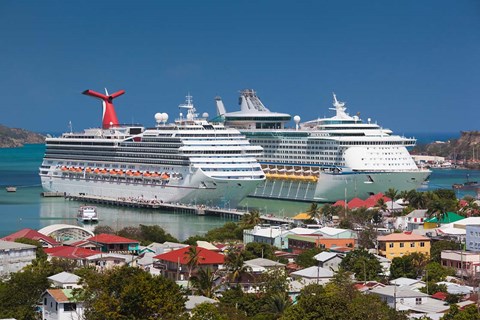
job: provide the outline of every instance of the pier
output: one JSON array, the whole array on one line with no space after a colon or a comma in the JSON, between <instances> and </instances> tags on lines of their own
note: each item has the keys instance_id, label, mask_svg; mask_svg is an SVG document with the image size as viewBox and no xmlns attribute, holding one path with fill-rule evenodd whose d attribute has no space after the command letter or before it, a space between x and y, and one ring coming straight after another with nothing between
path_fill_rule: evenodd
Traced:
<instances>
[{"instance_id":1,"label":"pier","mask_svg":"<svg viewBox=\"0 0 480 320\"><path fill-rule=\"evenodd\" d=\"M240 220L244 214L249 213L246 211L200 205L192 205L176 203L167 203L154 200L150 200L134 198L117 198L88 195L64 195L62 192L61 196L63 196L68 200L97 204L134 208L158 210L162 210L177 213L193 214L202 216L205 215L215 216L232 219L233 220ZM293 219L285 217L277 217L272 214L259 215L262 221L273 224L285 224L294 223Z\"/></svg>"}]
</instances>

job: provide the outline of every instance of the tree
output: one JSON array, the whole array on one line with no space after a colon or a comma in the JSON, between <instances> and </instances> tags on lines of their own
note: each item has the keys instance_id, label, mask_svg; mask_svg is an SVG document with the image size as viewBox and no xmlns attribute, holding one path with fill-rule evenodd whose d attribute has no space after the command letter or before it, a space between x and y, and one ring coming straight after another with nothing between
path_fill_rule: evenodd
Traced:
<instances>
[{"instance_id":1,"label":"tree","mask_svg":"<svg viewBox=\"0 0 480 320\"><path fill-rule=\"evenodd\" d=\"M250 268L244 264L245 259L243 253L241 249L236 247L232 247L228 252L226 256L224 265L227 270L230 282L235 282L240 280L241 275L245 273L250 271ZM239 283L237 282L237 287Z\"/></svg>"},{"instance_id":2,"label":"tree","mask_svg":"<svg viewBox=\"0 0 480 320\"><path fill-rule=\"evenodd\" d=\"M141 235L142 237L143 243L148 244L153 243L151 242L163 243L167 241L172 242L179 242L178 240L169 233L167 233L164 229L157 225L155 225L149 226L140 224L139 226Z\"/></svg>"},{"instance_id":3,"label":"tree","mask_svg":"<svg viewBox=\"0 0 480 320\"><path fill-rule=\"evenodd\" d=\"M421 253L414 252L410 254L398 257L393 258L392 263L390 267L390 274L392 279L403 277L411 278L415 279L420 276L423 275L428 261L428 257Z\"/></svg>"},{"instance_id":4,"label":"tree","mask_svg":"<svg viewBox=\"0 0 480 320\"><path fill-rule=\"evenodd\" d=\"M184 305L186 300L179 287L171 280L161 276L153 276L149 273L138 268L124 266L108 270L104 273L89 272L85 274L83 289L75 289L75 297L84 302L85 312L85 318L93 320L108 319L185 319Z\"/></svg>"},{"instance_id":5,"label":"tree","mask_svg":"<svg viewBox=\"0 0 480 320\"><path fill-rule=\"evenodd\" d=\"M389 188L385 193L385 197L386 196L391 199L391 212L393 212L393 204L396 199L397 199L398 195L398 190L393 188Z\"/></svg>"},{"instance_id":6,"label":"tree","mask_svg":"<svg viewBox=\"0 0 480 320\"><path fill-rule=\"evenodd\" d=\"M210 298L214 298L215 291L220 286L215 285L216 276L214 272L210 268L199 269L198 273L191 277L190 280L192 287L196 290L198 294Z\"/></svg>"},{"instance_id":7,"label":"tree","mask_svg":"<svg viewBox=\"0 0 480 320\"><path fill-rule=\"evenodd\" d=\"M311 220L313 220L317 223L319 223L322 217L321 209L316 202L315 202L310 205L306 212L309 216Z\"/></svg>"},{"instance_id":8,"label":"tree","mask_svg":"<svg viewBox=\"0 0 480 320\"><path fill-rule=\"evenodd\" d=\"M300 267L305 268L318 265L319 261L313 257L323 251L325 250L323 249L318 247L314 247L306 250L302 252L296 257L295 261Z\"/></svg>"},{"instance_id":9,"label":"tree","mask_svg":"<svg viewBox=\"0 0 480 320\"><path fill-rule=\"evenodd\" d=\"M221 313L216 305L211 303L205 302L194 307L191 312L191 319L200 320L229 320L229 319L228 315L225 315Z\"/></svg>"},{"instance_id":10,"label":"tree","mask_svg":"<svg viewBox=\"0 0 480 320\"><path fill-rule=\"evenodd\" d=\"M28 238L17 238L15 241L15 242L20 243L33 245L37 247L36 252L36 259L39 260L45 260L47 259L47 255L44 250L43 247L43 245L38 241Z\"/></svg>"},{"instance_id":11,"label":"tree","mask_svg":"<svg viewBox=\"0 0 480 320\"><path fill-rule=\"evenodd\" d=\"M272 260L276 261L278 260L276 256L275 255L276 247L273 246L267 243L251 242L245 246L244 254L245 260L249 260L257 258L263 258Z\"/></svg>"},{"instance_id":12,"label":"tree","mask_svg":"<svg viewBox=\"0 0 480 320\"><path fill-rule=\"evenodd\" d=\"M241 219L240 224L242 228L252 228L257 225L261 223L260 213L259 210L255 209L249 212L244 214Z\"/></svg>"},{"instance_id":13,"label":"tree","mask_svg":"<svg viewBox=\"0 0 480 320\"><path fill-rule=\"evenodd\" d=\"M385 212L388 208L386 203L384 199L385 198L379 198L377 201L376 205L375 203L375 208L376 208L380 211Z\"/></svg>"},{"instance_id":14,"label":"tree","mask_svg":"<svg viewBox=\"0 0 480 320\"><path fill-rule=\"evenodd\" d=\"M347 271L352 272L355 276L357 280L366 281L377 279L382 271L381 265L378 259L374 255L363 249L349 251L340 264L340 267Z\"/></svg>"},{"instance_id":15,"label":"tree","mask_svg":"<svg viewBox=\"0 0 480 320\"><path fill-rule=\"evenodd\" d=\"M115 233L114 229L110 226L97 225L94 230L94 234L98 235L99 234L115 234Z\"/></svg>"},{"instance_id":16,"label":"tree","mask_svg":"<svg viewBox=\"0 0 480 320\"><path fill-rule=\"evenodd\" d=\"M475 304L467 306L462 310L459 309L458 305L454 304L452 304L449 309L441 319L442 320L479 320L480 316L478 312L477 307Z\"/></svg>"},{"instance_id":17,"label":"tree","mask_svg":"<svg viewBox=\"0 0 480 320\"><path fill-rule=\"evenodd\" d=\"M373 226L370 225L358 232L358 244L361 249L366 249L375 248L375 246L376 240L378 236L378 233Z\"/></svg>"},{"instance_id":18,"label":"tree","mask_svg":"<svg viewBox=\"0 0 480 320\"><path fill-rule=\"evenodd\" d=\"M461 248L461 244L457 242L450 240L441 240L437 241L433 241L431 247L430 260L434 262L440 263L441 261L441 252L444 250L460 250Z\"/></svg>"},{"instance_id":19,"label":"tree","mask_svg":"<svg viewBox=\"0 0 480 320\"><path fill-rule=\"evenodd\" d=\"M332 221L333 217L334 216L338 216L342 210L342 208L337 206L334 206L330 204L326 204L321 207L321 213L324 220L325 221L329 222Z\"/></svg>"},{"instance_id":20,"label":"tree","mask_svg":"<svg viewBox=\"0 0 480 320\"><path fill-rule=\"evenodd\" d=\"M190 280L192 273L196 268L201 260L205 259L204 258L200 256L200 252L196 246L189 246L187 253L186 251L187 258L188 278Z\"/></svg>"}]
</instances>

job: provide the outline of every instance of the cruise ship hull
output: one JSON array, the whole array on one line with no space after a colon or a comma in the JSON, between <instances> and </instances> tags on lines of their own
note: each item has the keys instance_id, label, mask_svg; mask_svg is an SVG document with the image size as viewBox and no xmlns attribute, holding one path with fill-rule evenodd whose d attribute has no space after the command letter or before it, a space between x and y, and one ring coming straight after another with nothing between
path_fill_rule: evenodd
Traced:
<instances>
[{"instance_id":1,"label":"cruise ship hull","mask_svg":"<svg viewBox=\"0 0 480 320\"><path fill-rule=\"evenodd\" d=\"M419 171L393 172L372 172L364 173L354 172L335 174L321 173L316 182L308 181L302 181L291 179L267 179L264 183L260 184L250 196L254 197L276 199L311 202L319 202L332 203L338 200L350 200L356 197L364 199L374 194L387 191L390 187L399 190L410 190L419 188L428 178L430 171Z\"/></svg>"},{"instance_id":2,"label":"cruise ship hull","mask_svg":"<svg viewBox=\"0 0 480 320\"><path fill-rule=\"evenodd\" d=\"M248 194L254 191L256 187L263 179L239 180L217 179L209 177L198 170L195 174L187 175L181 180L170 180L168 184L140 179L136 181L119 180L82 176L71 177L67 176L41 175L41 180L43 189L48 192L60 192L70 195L89 195L119 199L132 199L140 201L162 201L167 203L198 204L228 208L235 208L241 200L245 198Z\"/></svg>"}]
</instances>

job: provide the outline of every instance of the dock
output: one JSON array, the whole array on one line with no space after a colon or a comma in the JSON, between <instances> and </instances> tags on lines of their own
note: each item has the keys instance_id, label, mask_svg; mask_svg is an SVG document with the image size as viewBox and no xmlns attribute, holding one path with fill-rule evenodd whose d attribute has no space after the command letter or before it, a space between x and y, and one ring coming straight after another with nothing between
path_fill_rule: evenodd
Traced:
<instances>
[{"instance_id":1,"label":"dock","mask_svg":"<svg viewBox=\"0 0 480 320\"><path fill-rule=\"evenodd\" d=\"M201 205L192 205L176 203L167 203L155 200L150 200L134 198L116 198L100 196L84 195L65 195L62 193L65 199L75 201L97 204L133 208L159 210L167 211L177 213L195 214L201 216L209 215L236 220L240 220L247 211L227 208L212 207ZM285 217L277 217L272 214L259 215L262 221L273 224L285 224L294 223L293 219Z\"/></svg>"},{"instance_id":2,"label":"dock","mask_svg":"<svg viewBox=\"0 0 480 320\"><path fill-rule=\"evenodd\" d=\"M64 197L65 195L65 193L61 192L43 192L40 194L44 197Z\"/></svg>"}]
</instances>

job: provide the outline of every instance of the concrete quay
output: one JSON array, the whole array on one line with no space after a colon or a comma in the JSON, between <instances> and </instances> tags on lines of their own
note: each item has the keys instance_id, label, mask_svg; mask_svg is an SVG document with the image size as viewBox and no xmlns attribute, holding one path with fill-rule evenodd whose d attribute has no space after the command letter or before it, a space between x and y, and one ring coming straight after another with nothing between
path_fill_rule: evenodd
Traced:
<instances>
[{"instance_id":1,"label":"concrete quay","mask_svg":"<svg viewBox=\"0 0 480 320\"><path fill-rule=\"evenodd\" d=\"M191 214L216 216L235 220L239 220L248 212L242 210L221 208L217 207L210 207L202 205L191 205L176 203L167 203L154 200L150 200L135 198L116 198L100 196L86 195L64 195L65 199L70 200L89 203L116 206L123 207L149 209ZM260 215L261 220L267 223L274 224L285 224L294 223L293 219L285 217L277 217L272 214Z\"/></svg>"}]
</instances>

